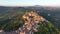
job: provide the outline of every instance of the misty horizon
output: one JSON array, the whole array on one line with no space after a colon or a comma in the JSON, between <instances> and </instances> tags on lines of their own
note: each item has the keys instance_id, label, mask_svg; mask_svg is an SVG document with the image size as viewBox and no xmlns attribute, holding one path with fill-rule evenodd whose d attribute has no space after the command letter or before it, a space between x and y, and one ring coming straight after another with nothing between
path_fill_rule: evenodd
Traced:
<instances>
[{"instance_id":1,"label":"misty horizon","mask_svg":"<svg viewBox=\"0 0 60 34\"><path fill-rule=\"evenodd\" d=\"M26 0L0 0L0 6L32 6L36 5L45 6L60 6L60 0L28 0L30 1Z\"/></svg>"}]
</instances>

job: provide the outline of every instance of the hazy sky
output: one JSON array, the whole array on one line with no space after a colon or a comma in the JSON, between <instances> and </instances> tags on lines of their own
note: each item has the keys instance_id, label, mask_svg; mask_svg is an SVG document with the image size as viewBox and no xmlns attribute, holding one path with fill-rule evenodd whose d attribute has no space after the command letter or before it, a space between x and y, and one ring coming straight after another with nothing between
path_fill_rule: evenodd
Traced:
<instances>
[{"instance_id":1,"label":"hazy sky","mask_svg":"<svg viewBox=\"0 0 60 34\"><path fill-rule=\"evenodd\" d=\"M60 0L0 0L0 6L29 6L36 5L49 6L60 6Z\"/></svg>"}]
</instances>

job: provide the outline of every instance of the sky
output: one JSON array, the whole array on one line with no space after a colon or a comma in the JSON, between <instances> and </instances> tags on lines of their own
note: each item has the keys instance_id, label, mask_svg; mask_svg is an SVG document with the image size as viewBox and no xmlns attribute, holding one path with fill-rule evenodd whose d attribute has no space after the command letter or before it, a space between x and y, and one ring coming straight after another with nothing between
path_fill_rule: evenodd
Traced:
<instances>
[{"instance_id":1,"label":"sky","mask_svg":"<svg viewBox=\"0 0 60 34\"><path fill-rule=\"evenodd\" d=\"M32 6L36 5L47 6L60 6L60 0L0 0L0 6Z\"/></svg>"}]
</instances>

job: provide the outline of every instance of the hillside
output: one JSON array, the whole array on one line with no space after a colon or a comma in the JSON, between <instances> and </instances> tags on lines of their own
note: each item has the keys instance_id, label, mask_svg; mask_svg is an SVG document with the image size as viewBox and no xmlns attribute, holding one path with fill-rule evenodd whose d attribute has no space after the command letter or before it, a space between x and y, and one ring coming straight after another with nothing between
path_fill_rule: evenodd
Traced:
<instances>
[{"instance_id":1,"label":"hillside","mask_svg":"<svg viewBox=\"0 0 60 34\"><path fill-rule=\"evenodd\" d=\"M22 21L21 16L22 18L22 14L23 16L27 10L28 12L31 11L31 10L38 13L38 14L48 20L48 22L46 22L38 24L39 26L40 24L40 28L38 32L35 32L35 34L60 34L60 29L59 31L60 25L60 15L59 17L60 13L60 10L55 9L57 10L52 10L44 9L41 7L42 8L37 7L33 7L33 10L32 7L27 7L29 8L23 7L16 7L12 8L8 8L4 9L0 8L0 29L4 30L5 31L15 31L16 30L24 24L23 22L25 21ZM36 9L37 8L39 9ZM2 10L1 11L1 9L2 9ZM30 11L28 11L28 10L29 10Z\"/></svg>"}]
</instances>

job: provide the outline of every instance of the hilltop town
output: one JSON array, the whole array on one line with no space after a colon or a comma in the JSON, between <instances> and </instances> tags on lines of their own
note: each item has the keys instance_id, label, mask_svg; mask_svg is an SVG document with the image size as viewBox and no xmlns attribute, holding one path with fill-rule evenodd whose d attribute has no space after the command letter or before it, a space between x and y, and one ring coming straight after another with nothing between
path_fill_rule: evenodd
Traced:
<instances>
[{"instance_id":1,"label":"hilltop town","mask_svg":"<svg viewBox=\"0 0 60 34\"><path fill-rule=\"evenodd\" d=\"M40 27L38 24L39 23L44 22L46 20L41 16L39 16L36 12L32 11L28 12L27 12L22 16L22 20L24 20L24 24L20 29L19 27L19 31L18 29L16 33L23 34L34 34L32 33L37 32Z\"/></svg>"},{"instance_id":2,"label":"hilltop town","mask_svg":"<svg viewBox=\"0 0 60 34\"><path fill-rule=\"evenodd\" d=\"M30 11L31 12L27 12L23 15L22 19L24 20L24 25L20 28L19 29L19 33L22 34L34 34L34 32L37 32L40 27L38 24L39 23L41 23L45 21L45 19L41 16L39 16L36 12Z\"/></svg>"}]
</instances>

